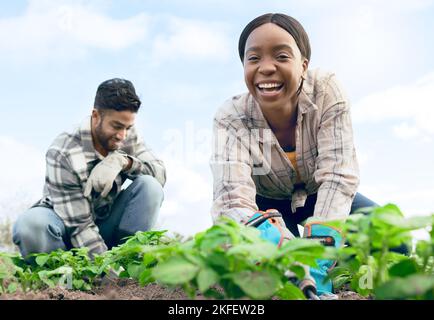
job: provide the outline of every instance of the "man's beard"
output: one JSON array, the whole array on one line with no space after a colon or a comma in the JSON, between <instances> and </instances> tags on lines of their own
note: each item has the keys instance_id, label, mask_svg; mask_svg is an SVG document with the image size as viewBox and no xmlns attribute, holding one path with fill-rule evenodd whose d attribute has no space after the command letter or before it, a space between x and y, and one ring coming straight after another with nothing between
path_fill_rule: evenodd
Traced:
<instances>
[{"instance_id":1,"label":"man's beard","mask_svg":"<svg viewBox=\"0 0 434 320\"><path fill-rule=\"evenodd\" d=\"M116 147L110 147L109 142L109 141L112 137L105 135L102 128L102 120L99 125L95 128L95 135L97 139L99 144L108 152L113 151L119 149Z\"/></svg>"}]
</instances>

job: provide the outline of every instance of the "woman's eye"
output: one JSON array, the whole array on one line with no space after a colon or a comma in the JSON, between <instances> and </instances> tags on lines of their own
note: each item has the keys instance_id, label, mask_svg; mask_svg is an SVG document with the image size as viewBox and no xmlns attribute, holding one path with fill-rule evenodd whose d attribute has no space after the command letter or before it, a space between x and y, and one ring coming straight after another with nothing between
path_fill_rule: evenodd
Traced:
<instances>
[{"instance_id":1,"label":"woman's eye","mask_svg":"<svg viewBox=\"0 0 434 320\"><path fill-rule=\"evenodd\" d=\"M277 58L281 60L284 60L289 59L289 56L285 54L281 54L280 56L279 54Z\"/></svg>"},{"instance_id":2,"label":"woman's eye","mask_svg":"<svg viewBox=\"0 0 434 320\"><path fill-rule=\"evenodd\" d=\"M256 56L250 56L249 58L248 56L248 61L256 61L260 59Z\"/></svg>"}]
</instances>

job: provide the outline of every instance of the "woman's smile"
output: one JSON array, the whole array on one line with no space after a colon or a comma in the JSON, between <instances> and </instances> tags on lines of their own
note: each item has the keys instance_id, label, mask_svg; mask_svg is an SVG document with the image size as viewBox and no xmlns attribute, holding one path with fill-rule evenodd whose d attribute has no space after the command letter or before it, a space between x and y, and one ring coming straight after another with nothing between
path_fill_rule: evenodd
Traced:
<instances>
[{"instance_id":1,"label":"woman's smile","mask_svg":"<svg viewBox=\"0 0 434 320\"><path fill-rule=\"evenodd\" d=\"M256 84L258 95L261 95L264 99L277 98L283 89L284 87L284 83L280 82L263 82Z\"/></svg>"}]
</instances>

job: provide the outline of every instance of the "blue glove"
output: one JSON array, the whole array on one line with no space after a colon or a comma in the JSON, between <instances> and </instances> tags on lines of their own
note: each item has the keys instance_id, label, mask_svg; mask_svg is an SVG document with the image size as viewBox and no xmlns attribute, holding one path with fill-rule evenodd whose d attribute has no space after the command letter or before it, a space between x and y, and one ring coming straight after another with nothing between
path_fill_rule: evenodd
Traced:
<instances>
[{"instance_id":1,"label":"blue glove","mask_svg":"<svg viewBox=\"0 0 434 320\"><path fill-rule=\"evenodd\" d=\"M292 234L286 227L281 215L276 209L270 209L266 211L259 211L252 215L249 219L246 224L248 226L253 226L257 228L260 232L261 238L262 238L275 244L279 247L281 246L284 240L290 240L295 238Z\"/></svg>"},{"instance_id":2,"label":"blue glove","mask_svg":"<svg viewBox=\"0 0 434 320\"><path fill-rule=\"evenodd\" d=\"M309 239L313 239L320 240L325 246L329 246L340 247L342 243L342 237L340 231L332 227L327 225L326 222L308 222L305 226L304 233L304 237ZM333 294L333 287L331 279L325 281L329 271L334 267L336 261L324 259L317 259L318 268L310 268L310 274L315 280L317 288L317 292L318 296L325 294Z\"/></svg>"}]
</instances>

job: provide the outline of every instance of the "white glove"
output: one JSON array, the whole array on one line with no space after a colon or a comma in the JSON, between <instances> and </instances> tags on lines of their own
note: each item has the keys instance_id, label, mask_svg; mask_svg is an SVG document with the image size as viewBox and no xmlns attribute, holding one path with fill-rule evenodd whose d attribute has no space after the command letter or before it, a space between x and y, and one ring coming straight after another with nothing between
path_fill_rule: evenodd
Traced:
<instances>
[{"instance_id":1,"label":"white glove","mask_svg":"<svg viewBox=\"0 0 434 320\"><path fill-rule=\"evenodd\" d=\"M99 163L94 167L89 177L85 187L84 196L87 197L91 194L92 188L97 192L101 192L101 197L106 197L112 188L115 179L122 169L126 167L129 162L126 156L117 152L112 152L107 156Z\"/></svg>"}]
</instances>

